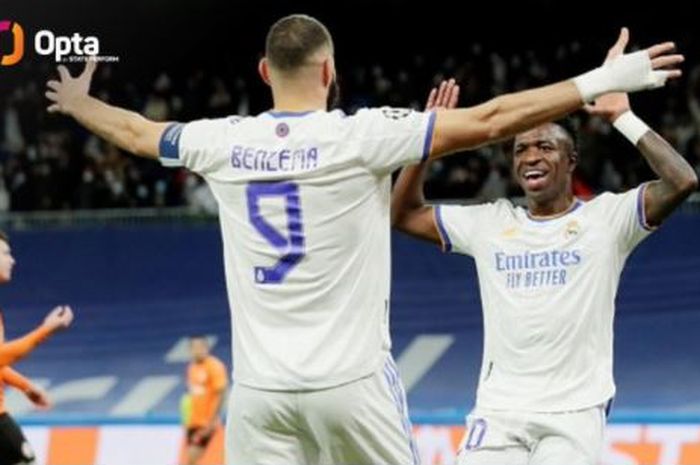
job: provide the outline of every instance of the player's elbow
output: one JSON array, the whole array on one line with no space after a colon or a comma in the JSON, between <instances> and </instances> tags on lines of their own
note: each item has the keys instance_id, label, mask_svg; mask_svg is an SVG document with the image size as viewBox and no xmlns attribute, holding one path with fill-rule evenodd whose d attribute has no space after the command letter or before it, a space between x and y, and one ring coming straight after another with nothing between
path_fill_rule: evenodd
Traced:
<instances>
[{"instance_id":1,"label":"player's elbow","mask_svg":"<svg viewBox=\"0 0 700 465\"><path fill-rule=\"evenodd\" d=\"M138 156L143 157L153 157L151 152L144 141L136 136L132 141L128 150L130 152Z\"/></svg>"},{"instance_id":2,"label":"player's elbow","mask_svg":"<svg viewBox=\"0 0 700 465\"><path fill-rule=\"evenodd\" d=\"M417 229L412 226L415 224L409 217L404 216L396 219L392 226L396 230L409 235L413 236L418 235L419 231L415 230Z\"/></svg>"},{"instance_id":3,"label":"player's elbow","mask_svg":"<svg viewBox=\"0 0 700 465\"><path fill-rule=\"evenodd\" d=\"M122 149L136 155L142 155L143 149L142 142L140 139L139 126L138 121L134 118L129 118L124 125L120 139L122 143L120 144Z\"/></svg>"},{"instance_id":4,"label":"player's elbow","mask_svg":"<svg viewBox=\"0 0 700 465\"><path fill-rule=\"evenodd\" d=\"M138 156L150 158L158 158L158 147L153 134L155 130L151 127L155 124L139 115L136 115L128 120L126 130L126 137L124 149Z\"/></svg>"},{"instance_id":5,"label":"player's elbow","mask_svg":"<svg viewBox=\"0 0 700 465\"><path fill-rule=\"evenodd\" d=\"M507 127L502 120L490 121L485 130L486 132L486 143L490 143L492 142L499 141L507 137L508 133L506 129Z\"/></svg>"},{"instance_id":6,"label":"player's elbow","mask_svg":"<svg viewBox=\"0 0 700 465\"><path fill-rule=\"evenodd\" d=\"M694 171L690 171L679 184L678 189L681 194L686 197L697 191L699 186L698 177Z\"/></svg>"},{"instance_id":7,"label":"player's elbow","mask_svg":"<svg viewBox=\"0 0 700 465\"><path fill-rule=\"evenodd\" d=\"M509 133L510 122L512 119L512 115L508 114L504 107L504 102L501 97L497 97L479 106L475 119L471 125L471 131L473 135L469 148L475 148L505 138Z\"/></svg>"},{"instance_id":8,"label":"player's elbow","mask_svg":"<svg viewBox=\"0 0 700 465\"><path fill-rule=\"evenodd\" d=\"M520 108L516 108L512 105L508 105L508 96L499 96L486 103L483 120L484 129L487 138L487 142L493 142L502 140L512 136L518 129L519 123L527 118L527 112Z\"/></svg>"},{"instance_id":9,"label":"player's elbow","mask_svg":"<svg viewBox=\"0 0 700 465\"><path fill-rule=\"evenodd\" d=\"M408 209L392 214L392 222L394 229L411 236L421 238L425 236L425 231L430 229L432 218L431 208L425 205L421 205L415 208Z\"/></svg>"},{"instance_id":10,"label":"player's elbow","mask_svg":"<svg viewBox=\"0 0 700 465\"><path fill-rule=\"evenodd\" d=\"M424 202L420 199L414 199L410 200L404 199L399 199L395 197L392 199L391 210L391 226L405 232L407 225L411 223L413 218L417 215L424 206Z\"/></svg>"},{"instance_id":11,"label":"player's elbow","mask_svg":"<svg viewBox=\"0 0 700 465\"><path fill-rule=\"evenodd\" d=\"M483 104L468 109L445 110L438 112L438 118L436 124L431 153L431 158L436 158L466 150L474 149L502 138L506 132L508 127L505 119L502 115L502 103L500 98L495 98Z\"/></svg>"},{"instance_id":12,"label":"player's elbow","mask_svg":"<svg viewBox=\"0 0 700 465\"><path fill-rule=\"evenodd\" d=\"M400 231L404 231L405 229L406 220L407 216L407 212L403 210L398 210L392 209L391 214L391 226L396 229Z\"/></svg>"}]
</instances>

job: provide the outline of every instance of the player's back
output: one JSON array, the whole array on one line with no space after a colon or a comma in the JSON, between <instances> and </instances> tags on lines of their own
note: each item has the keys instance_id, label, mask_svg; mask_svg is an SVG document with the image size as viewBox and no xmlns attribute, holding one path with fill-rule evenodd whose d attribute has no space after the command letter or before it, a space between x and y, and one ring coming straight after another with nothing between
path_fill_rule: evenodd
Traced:
<instances>
[{"instance_id":1,"label":"player's back","mask_svg":"<svg viewBox=\"0 0 700 465\"><path fill-rule=\"evenodd\" d=\"M433 118L425 114L387 109L364 111L348 118L341 112L316 112L297 114L264 113L256 117L196 122L185 126L177 142L180 161L205 177L218 201L223 238L228 291L232 312L235 382L270 389L317 389L345 383L373 373L389 350L388 319L390 285L390 172L401 164L419 160L425 153Z\"/></svg>"}]
</instances>

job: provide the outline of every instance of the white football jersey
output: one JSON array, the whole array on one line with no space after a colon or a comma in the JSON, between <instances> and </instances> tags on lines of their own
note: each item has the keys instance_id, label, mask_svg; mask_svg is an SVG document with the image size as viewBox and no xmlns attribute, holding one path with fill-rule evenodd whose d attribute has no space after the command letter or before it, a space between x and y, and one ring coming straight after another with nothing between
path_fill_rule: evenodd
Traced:
<instances>
[{"instance_id":1,"label":"white football jersey","mask_svg":"<svg viewBox=\"0 0 700 465\"><path fill-rule=\"evenodd\" d=\"M613 367L613 322L616 292L625 261L633 249L650 232L644 217L643 200L644 186L621 194L603 194L586 203L577 200L568 214L549 220L531 219L524 208L514 206L507 200L476 206L438 206L434 211L445 250L473 256L476 262L484 319L484 350L476 406L489 409L551 412L581 409L601 404L614 396Z\"/></svg>"},{"instance_id":2,"label":"white football jersey","mask_svg":"<svg viewBox=\"0 0 700 465\"><path fill-rule=\"evenodd\" d=\"M266 112L254 117L234 117L171 125L161 139L161 161L167 165L181 165L203 176L217 200L223 239L225 269L232 320L234 381L255 388L275 390L299 390L328 388L368 376L380 368L391 346L388 329L390 285L390 202L391 174L397 167L427 158L436 115L404 109L382 108L361 110L349 117L340 111L329 112L283 113Z\"/></svg>"}]
</instances>

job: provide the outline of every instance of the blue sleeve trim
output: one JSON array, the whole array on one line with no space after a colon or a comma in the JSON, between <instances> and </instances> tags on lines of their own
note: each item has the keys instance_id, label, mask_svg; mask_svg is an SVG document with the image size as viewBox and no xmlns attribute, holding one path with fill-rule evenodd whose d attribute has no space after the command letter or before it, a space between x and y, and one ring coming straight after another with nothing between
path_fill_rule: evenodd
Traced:
<instances>
[{"instance_id":1,"label":"blue sleeve trim","mask_svg":"<svg viewBox=\"0 0 700 465\"><path fill-rule=\"evenodd\" d=\"M161 158L175 160L179 159L179 147L180 137L185 125L182 123L173 123L166 128L161 137L159 144L159 153Z\"/></svg>"},{"instance_id":2,"label":"blue sleeve trim","mask_svg":"<svg viewBox=\"0 0 700 465\"><path fill-rule=\"evenodd\" d=\"M433 136L436 117L436 112L431 112L429 118L428 125L425 138L422 157L421 162L425 162L428 158L431 150Z\"/></svg>"},{"instance_id":3,"label":"blue sleeve trim","mask_svg":"<svg viewBox=\"0 0 700 465\"><path fill-rule=\"evenodd\" d=\"M644 183L643 185L638 188L637 201L637 216L639 224L642 228L648 231L654 231L655 228L649 225L647 221L645 210L644 200L644 196L648 183Z\"/></svg>"},{"instance_id":4,"label":"blue sleeve trim","mask_svg":"<svg viewBox=\"0 0 700 465\"><path fill-rule=\"evenodd\" d=\"M438 229L438 232L443 243L443 252L452 252L452 244L450 240L449 236L443 222L441 210L441 204L434 207L436 221Z\"/></svg>"}]
</instances>

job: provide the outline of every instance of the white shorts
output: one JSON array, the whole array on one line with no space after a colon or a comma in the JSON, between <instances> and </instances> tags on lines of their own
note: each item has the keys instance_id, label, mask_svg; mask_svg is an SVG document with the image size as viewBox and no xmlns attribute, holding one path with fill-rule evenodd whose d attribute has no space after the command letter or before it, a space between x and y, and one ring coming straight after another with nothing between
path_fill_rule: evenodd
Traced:
<instances>
[{"instance_id":1,"label":"white shorts","mask_svg":"<svg viewBox=\"0 0 700 465\"><path fill-rule=\"evenodd\" d=\"M229 401L226 436L226 465L403 465L418 464L418 455L413 441L404 392L393 360L389 357L382 370L368 377L340 386L323 390L298 392L261 390L234 384Z\"/></svg>"},{"instance_id":2,"label":"white shorts","mask_svg":"<svg viewBox=\"0 0 700 465\"><path fill-rule=\"evenodd\" d=\"M547 413L500 411L476 408L467 418L467 430L460 446L457 463L463 465L599 465L601 458L604 430L606 422L605 405L578 411Z\"/></svg>"}]
</instances>

